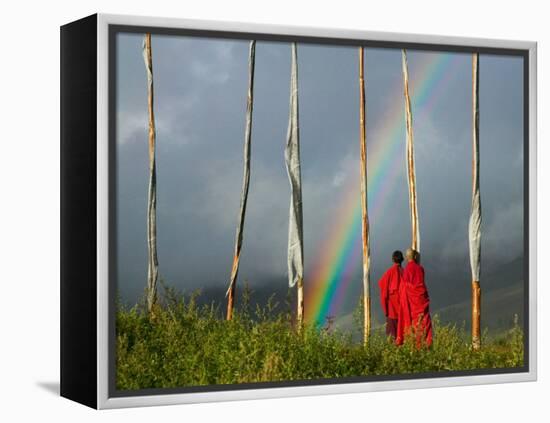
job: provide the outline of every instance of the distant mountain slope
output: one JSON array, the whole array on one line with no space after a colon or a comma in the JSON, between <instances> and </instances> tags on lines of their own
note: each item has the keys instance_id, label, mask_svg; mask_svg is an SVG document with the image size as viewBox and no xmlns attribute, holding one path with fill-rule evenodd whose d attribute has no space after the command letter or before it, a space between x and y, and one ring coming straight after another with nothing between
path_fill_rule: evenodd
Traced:
<instances>
[{"instance_id":1,"label":"distant mountain slope","mask_svg":"<svg viewBox=\"0 0 550 423\"><path fill-rule=\"evenodd\" d=\"M482 328L488 327L491 332L511 327L514 314L518 314L521 323L523 316L523 258L520 257L497 268L482 269ZM470 324L470 301L471 291L469 267L463 265L459 266L460 270L443 268L433 269L426 264L426 282L430 293L432 313L438 313L443 322L465 323L468 329ZM271 296L280 305L273 311L277 313L289 309L295 311L295 290L289 290L286 278L274 277L270 282L263 285L250 284L250 308L255 311L256 305L264 306ZM353 311L358 303L362 285L358 282L351 285L346 305L341 310L341 314L334 316L334 326L347 330L353 330ZM226 288L225 283L221 283L217 286L208 286L202 289L198 300L198 304L214 304L219 306L221 315L225 314L226 300L225 294ZM373 328L383 326L384 321L379 302L379 295L377 281L373 280L373 287L371 291L373 311ZM239 281L237 287L237 296L236 307L241 308L243 301L244 281ZM186 297L194 290L185 290ZM162 287L159 294L163 295ZM285 303L290 299L290 304ZM310 305L306 303L306 308Z\"/></svg>"},{"instance_id":2,"label":"distant mountain slope","mask_svg":"<svg viewBox=\"0 0 550 423\"><path fill-rule=\"evenodd\" d=\"M524 297L523 278L523 258L521 257L490 271L481 274L481 280L481 320L482 329L487 328L491 331L498 331L510 328L513 323L514 315L517 314L521 325L523 318L523 303ZM459 324L465 322L468 330L471 323L471 309L470 284L465 281L462 285L461 294L464 290L467 295L454 296L454 302L449 304L444 301L436 301L432 294L432 309L438 314L443 323L455 322Z\"/></svg>"},{"instance_id":3,"label":"distant mountain slope","mask_svg":"<svg viewBox=\"0 0 550 423\"><path fill-rule=\"evenodd\" d=\"M514 314L518 315L519 321L522 325L524 311L523 258L518 258L504 265L482 274L481 285L482 289L481 320L482 329L486 328L493 333L508 329L513 325ZM468 331L470 329L471 321L471 294L468 270L466 276L460 277L456 272L452 272L447 276L433 276L427 280L428 288L430 293L432 314L438 314L442 323L455 323L459 325L465 324ZM343 330L352 330L354 326L352 311L335 318L335 326ZM383 319L378 302L378 291L376 286L373 294L373 328L383 325Z\"/></svg>"},{"instance_id":4,"label":"distant mountain slope","mask_svg":"<svg viewBox=\"0 0 550 423\"><path fill-rule=\"evenodd\" d=\"M435 265L425 264L426 276L426 281L434 309L442 308L451 305L470 299L471 293L471 279L469 263L462 263L459 267L456 263L447 267L438 267ZM519 257L507 263L497 267L493 265L482 263L481 282L482 291L488 292L523 283L523 257Z\"/></svg>"},{"instance_id":5,"label":"distant mountain slope","mask_svg":"<svg viewBox=\"0 0 550 423\"><path fill-rule=\"evenodd\" d=\"M483 329L487 328L491 332L499 332L503 330L508 329L513 325L514 315L517 314L519 319L519 324L523 324L523 294L524 292L522 284L518 284L499 289L482 292L481 313L481 325ZM463 301L463 302L440 309L435 311L439 316L442 323L450 323L454 322L459 324L465 323L468 330L471 323L471 301Z\"/></svg>"},{"instance_id":6,"label":"distant mountain slope","mask_svg":"<svg viewBox=\"0 0 550 423\"><path fill-rule=\"evenodd\" d=\"M509 329L513 326L514 316L517 313L519 325L523 325L523 287L521 283L503 288L482 292L481 317L481 322L482 330L488 329L489 335L493 335ZM444 324L454 323L458 326L465 326L466 331L470 331L471 319L471 304L470 300L466 300L459 303L441 308L432 310L432 315L437 314L441 323ZM335 319L334 326L341 330L352 331L357 338L359 334L353 320L353 313L349 313ZM383 323L376 315L373 318L373 328L375 329L382 327Z\"/></svg>"}]
</instances>

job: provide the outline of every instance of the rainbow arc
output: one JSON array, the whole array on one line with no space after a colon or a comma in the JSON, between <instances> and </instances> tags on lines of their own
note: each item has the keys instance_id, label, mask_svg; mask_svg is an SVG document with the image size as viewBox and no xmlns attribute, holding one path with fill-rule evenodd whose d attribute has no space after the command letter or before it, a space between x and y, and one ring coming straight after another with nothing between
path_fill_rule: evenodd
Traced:
<instances>
[{"instance_id":1,"label":"rainbow arc","mask_svg":"<svg viewBox=\"0 0 550 423\"><path fill-rule=\"evenodd\" d=\"M320 244L316 253L314 265L306 276L305 320L310 323L323 324L327 316L337 316L356 270L361 266L361 212L359 182L358 176L355 181L347 185L341 195L341 205L332 219L334 223L331 230ZM402 176L404 184L404 161L402 152L405 148L405 130L403 84L401 78L392 90L391 97L394 99L386 115L382 129L373 134L367 132L367 155L369 219L371 226L376 225L377 218L387 207L395 186ZM437 99L444 91L453 76L462 55L454 53L437 53L428 55L410 74L412 108L425 112L432 109ZM369 131L369 121L367 108L367 131ZM378 138L374 144L369 136ZM365 53L368 66L368 48ZM359 144L357 140L357 155L359 155ZM377 247L371 245L371 251Z\"/></svg>"}]
</instances>

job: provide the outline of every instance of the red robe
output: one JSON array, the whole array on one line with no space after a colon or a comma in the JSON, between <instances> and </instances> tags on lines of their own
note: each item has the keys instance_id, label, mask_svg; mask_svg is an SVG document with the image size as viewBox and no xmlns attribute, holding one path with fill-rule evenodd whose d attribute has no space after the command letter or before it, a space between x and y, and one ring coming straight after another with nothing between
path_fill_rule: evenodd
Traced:
<instances>
[{"instance_id":1,"label":"red robe","mask_svg":"<svg viewBox=\"0 0 550 423\"><path fill-rule=\"evenodd\" d=\"M405 336L413 330L416 335L416 341L417 347L421 347L423 339L427 346L432 345L433 336L431 319L429 309L429 305L430 301L424 279L424 268L414 261L410 261L406 266L403 273L403 279L399 293L400 303L396 343L399 345L403 343Z\"/></svg>"},{"instance_id":2,"label":"red robe","mask_svg":"<svg viewBox=\"0 0 550 423\"><path fill-rule=\"evenodd\" d=\"M386 271L378 283L380 290L380 299L383 311L385 316L391 319L398 319L398 316L400 304L399 290L401 283L403 270L399 264L396 263Z\"/></svg>"}]
</instances>

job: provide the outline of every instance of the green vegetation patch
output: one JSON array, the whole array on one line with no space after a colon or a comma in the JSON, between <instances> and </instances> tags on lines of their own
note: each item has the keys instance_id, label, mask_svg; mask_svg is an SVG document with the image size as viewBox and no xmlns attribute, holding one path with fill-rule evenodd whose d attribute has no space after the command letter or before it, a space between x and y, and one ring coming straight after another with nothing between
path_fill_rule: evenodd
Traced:
<instances>
[{"instance_id":1,"label":"green vegetation patch","mask_svg":"<svg viewBox=\"0 0 550 423\"><path fill-rule=\"evenodd\" d=\"M145 312L143 305L128 308L118 305L116 319L116 386L118 390L135 390L147 388L168 388L207 385L331 378L376 375L400 375L416 373L516 367L523 366L523 333L516 320L514 327L498 336L489 338L485 331L481 351L472 351L469 336L464 326L443 325L434 317L434 342L432 347L417 349L410 340L400 347L393 345L380 330L373 331L367 348L355 341L352 333L329 328L318 328L307 324L299 334L294 328L290 308L279 310L279 304L270 299L265 306L251 310L247 297L230 322L225 320L219 306L197 304L198 292L186 297L168 289L163 303L156 306L152 315Z\"/></svg>"}]
</instances>

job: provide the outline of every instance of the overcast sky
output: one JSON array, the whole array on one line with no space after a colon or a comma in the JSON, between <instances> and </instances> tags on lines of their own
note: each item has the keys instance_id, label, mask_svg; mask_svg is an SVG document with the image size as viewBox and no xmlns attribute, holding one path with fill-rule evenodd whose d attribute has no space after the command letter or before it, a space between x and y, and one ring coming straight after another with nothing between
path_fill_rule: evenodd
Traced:
<instances>
[{"instance_id":1,"label":"overcast sky","mask_svg":"<svg viewBox=\"0 0 550 423\"><path fill-rule=\"evenodd\" d=\"M187 290L202 286L226 287L229 278L242 179L242 156L246 102L248 41L152 35L157 139L158 250L160 275L168 284ZM471 199L471 58L469 54L409 51L408 55L413 111L422 258L427 271L452 272L459 269L469 276L467 229ZM332 247L330 233L341 225L342 213L348 208L345 194L359 186L358 56L356 47L298 44L300 134L303 186L306 285L318 257ZM290 194L284 159L289 106L290 44L257 42L252 141L251 178L239 280L254 284L287 283L286 253ZM510 262L523 255L523 65L520 57L484 55L480 58L480 142L482 213L482 272ZM404 107L400 50L367 48L365 59L367 110L367 139L369 180L381 179L383 188L369 190L371 229L372 277L375 282L388 265L393 249L406 249L411 240L405 167ZM118 291L125 302L134 303L147 282L146 211L148 175L146 75L141 51L142 35L121 33L117 37L117 169ZM346 294L350 303L360 286L360 262L354 261L356 286ZM386 161L374 164L382 152L396 145ZM428 285L444 282L428 280Z\"/></svg>"}]
</instances>

